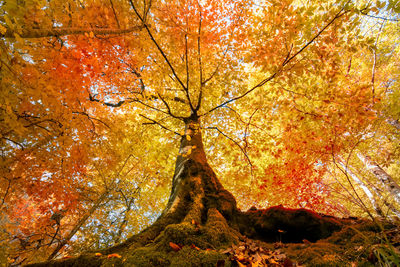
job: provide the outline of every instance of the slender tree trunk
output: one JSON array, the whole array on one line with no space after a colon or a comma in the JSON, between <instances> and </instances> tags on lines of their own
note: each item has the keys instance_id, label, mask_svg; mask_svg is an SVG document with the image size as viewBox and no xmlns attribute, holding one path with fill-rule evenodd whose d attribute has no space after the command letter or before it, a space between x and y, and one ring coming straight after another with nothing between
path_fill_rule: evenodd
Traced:
<instances>
[{"instance_id":1,"label":"slender tree trunk","mask_svg":"<svg viewBox=\"0 0 400 267\"><path fill-rule=\"evenodd\" d=\"M400 124L399 120L392 119L388 118L387 120L386 118L386 122L393 126L397 129L400 130Z\"/></svg>"},{"instance_id":2,"label":"slender tree trunk","mask_svg":"<svg viewBox=\"0 0 400 267\"><path fill-rule=\"evenodd\" d=\"M383 216L384 215L381 208L376 202L375 198L373 194L361 179L359 179L357 175L352 172L340 159L339 162L339 163L345 171L361 188L363 190L365 194L368 198L375 210L379 216Z\"/></svg>"},{"instance_id":3,"label":"slender tree trunk","mask_svg":"<svg viewBox=\"0 0 400 267\"><path fill-rule=\"evenodd\" d=\"M368 156L365 156L360 153L357 154L359 158L365 165L368 171L369 171L386 187L388 191L394 198L396 202L400 203L400 187L392 177L388 174L374 161Z\"/></svg>"},{"instance_id":4,"label":"slender tree trunk","mask_svg":"<svg viewBox=\"0 0 400 267\"><path fill-rule=\"evenodd\" d=\"M71 239L88 219L98 208L103 202L107 196L109 192L104 192L97 200L93 205L79 220L65 238L63 238L61 242L59 242L57 246L53 251L48 258L48 260L50 260L54 258L58 253Z\"/></svg>"}]
</instances>

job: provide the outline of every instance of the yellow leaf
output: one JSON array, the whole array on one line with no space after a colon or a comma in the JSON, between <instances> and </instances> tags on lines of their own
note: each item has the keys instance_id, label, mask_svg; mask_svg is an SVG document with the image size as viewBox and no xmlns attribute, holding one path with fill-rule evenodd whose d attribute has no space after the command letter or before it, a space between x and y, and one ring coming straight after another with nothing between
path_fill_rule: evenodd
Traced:
<instances>
[{"instance_id":1,"label":"yellow leaf","mask_svg":"<svg viewBox=\"0 0 400 267\"><path fill-rule=\"evenodd\" d=\"M21 43L25 42L24 41L20 36L19 34L15 33L14 34L15 38L17 42Z\"/></svg>"},{"instance_id":2,"label":"yellow leaf","mask_svg":"<svg viewBox=\"0 0 400 267\"><path fill-rule=\"evenodd\" d=\"M4 26L0 24L0 33L4 35L5 34L7 30Z\"/></svg>"},{"instance_id":3,"label":"yellow leaf","mask_svg":"<svg viewBox=\"0 0 400 267\"><path fill-rule=\"evenodd\" d=\"M273 259L269 259L269 262L272 264L278 264L278 262Z\"/></svg>"},{"instance_id":4,"label":"yellow leaf","mask_svg":"<svg viewBox=\"0 0 400 267\"><path fill-rule=\"evenodd\" d=\"M91 31L89 34L90 39L91 38L94 38L94 33Z\"/></svg>"},{"instance_id":5,"label":"yellow leaf","mask_svg":"<svg viewBox=\"0 0 400 267\"><path fill-rule=\"evenodd\" d=\"M191 140L191 136L190 135L186 135L186 138L189 142Z\"/></svg>"}]
</instances>

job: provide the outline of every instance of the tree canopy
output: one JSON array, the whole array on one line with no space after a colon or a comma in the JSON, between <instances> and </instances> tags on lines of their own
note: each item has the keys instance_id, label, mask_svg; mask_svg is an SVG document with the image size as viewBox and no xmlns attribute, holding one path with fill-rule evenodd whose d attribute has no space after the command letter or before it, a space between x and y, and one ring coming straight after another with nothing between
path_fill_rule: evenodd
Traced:
<instances>
[{"instance_id":1,"label":"tree canopy","mask_svg":"<svg viewBox=\"0 0 400 267\"><path fill-rule=\"evenodd\" d=\"M208 162L225 188L233 194L241 210L281 205L291 208L304 208L337 216L365 216L393 218L400 216L400 92L399 87L400 63L400 3L396 1L333 0L325 1L272 0L259 1L239 0L50 0L12 0L0 2L0 143L0 224L3 230L0 235L1 256L11 264L21 264L117 244L155 221L167 205L177 156L187 157L197 149L194 145L178 148L182 137L191 142L186 126L193 117L198 121Z\"/></svg>"}]
</instances>

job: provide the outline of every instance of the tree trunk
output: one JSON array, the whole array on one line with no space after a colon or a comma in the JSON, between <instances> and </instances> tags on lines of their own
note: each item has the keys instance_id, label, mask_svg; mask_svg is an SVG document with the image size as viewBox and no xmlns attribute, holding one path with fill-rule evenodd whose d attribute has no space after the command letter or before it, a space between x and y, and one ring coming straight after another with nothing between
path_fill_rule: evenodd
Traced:
<instances>
[{"instance_id":1,"label":"tree trunk","mask_svg":"<svg viewBox=\"0 0 400 267\"><path fill-rule=\"evenodd\" d=\"M397 203L400 203L400 187L392 177L388 174L375 162L368 156L365 156L360 153L357 154L359 158L365 165L368 171L369 171L386 187L388 191L394 198Z\"/></svg>"},{"instance_id":2,"label":"tree trunk","mask_svg":"<svg viewBox=\"0 0 400 267\"><path fill-rule=\"evenodd\" d=\"M348 174L361 188L364 192L367 197L378 215L382 217L384 216L383 212L380 206L376 202L375 198L373 194L367 186L362 180L358 178L358 176L351 171L342 161L340 158L339 163L339 164L345 171L346 175Z\"/></svg>"},{"instance_id":3,"label":"tree trunk","mask_svg":"<svg viewBox=\"0 0 400 267\"><path fill-rule=\"evenodd\" d=\"M372 189L375 194L392 213L399 218L400 218L400 211L395 208L392 203L389 203L382 195L376 187L370 183L365 184L363 181L344 164L340 158L339 163L344 169L363 190L370 200L372 204L378 215L383 217L387 215L383 212L381 208L376 201L374 196L370 189Z\"/></svg>"},{"instance_id":4,"label":"tree trunk","mask_svg":"<svg viewBox=\"0 0 400 267\"><path fill-rule=\"evenodd\" d=\"M100 195L100 196L90 209L80 218L73 228L68 234L65 238L63 238L61 242L57 244L57 246L52 252L49 256L48 259L49 260L53 259L59 252L71 239L79 230L88 219L98 208L103 202L109 192L108 193L107 191Z\"/></svg>"},{"instance_id":5,"label":"tree trunk","mask_svg":"<svg viewBox=\"0 0 400 267\"><path fill-rule=\"evenodd\" d=\"M124 256L123 266L166 266L173 265L186 266L215 265L220 261L226 259L226 255L219 253L217 249L226 248L243 240L247 237L268 242L302 242L306 240L313 242L330 235L341 228L341 223L331 217L323 216L304 209L287 209L281 206L274 207L264 210L251 209L245 213L237 209L236 201L232 194L225 190L207 161L203 145L199 119L193 116L185 121L185 133L182 137L173 177L171 194L166 207L159 218L150 226L139 234L133 236L123 243L101 251L102 255L117 253ZM75 258L58 261L46 262L45 265L37 264L32 266L69 266L76 265L101 266L107 257L96 257L93 252Z\"/></svg>"}]
</instances>

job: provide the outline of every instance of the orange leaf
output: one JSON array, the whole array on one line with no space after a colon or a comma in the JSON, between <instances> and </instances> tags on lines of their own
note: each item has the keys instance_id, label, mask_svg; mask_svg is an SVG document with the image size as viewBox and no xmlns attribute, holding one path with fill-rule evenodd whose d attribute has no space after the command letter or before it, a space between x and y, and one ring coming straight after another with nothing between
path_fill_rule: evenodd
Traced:
<instances>
[{"instance_id":1,"label":"orange leaf","mask_svg":"<svg viewBox=\"0 0 400 267\"><path fill-rule=\"evenodd\" d=\"M201 249L196 246L197 245L192 244L191 247L193 249L199 250Z\"/></svg>"},{"instance_id":2,"label":"orange leaf","mask_svg":"<svg viewBox=\"0 0 400 267\"><path fill-rule=\"evenodd\" d=\"M111 254L107 255L107 258L120 258L122 257L118 254L114 253L115 254Z\"/></svg>"},{"instance_id":3,"label":"orange leaf","mask_svg":"<svg viewBox=\"0 0 400 267\"><path fill-rule=\"evenodd\" d=\"M182 247L172 242L169 242L169 246L176 252L180 250Z\"/></svg>"}]
</instances>

